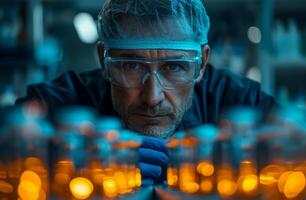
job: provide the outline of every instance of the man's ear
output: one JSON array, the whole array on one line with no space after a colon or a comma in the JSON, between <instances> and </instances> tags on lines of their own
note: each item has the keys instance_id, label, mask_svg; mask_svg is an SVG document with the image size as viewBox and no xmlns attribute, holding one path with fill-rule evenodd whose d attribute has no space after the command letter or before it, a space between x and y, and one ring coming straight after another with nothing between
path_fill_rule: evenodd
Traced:
<instances>
[{"instance_id":1,"label":"man's ear","mask_svg":"<svg viewBox=\"0 0 306 200\"><path fill-rule=\"evenodd\" d=\"M198 77L195 82L198 83L202 80L206 67L209 57L210 52L210 48L208 44L204 44L206 45L202 45L202 60L200 72Z\"/></svg>"},{"instance_id":2,"label":"man's ear","mask_svg":"<svg viewBox=\"0 0 306 200\"><path fill-rule=\"evenodd\" d=\"M104 64L104 44L100 41L98 41L96 45L99 59L100 65L103 75L106 80L108 80L107 72L106 72Z\"/></svg>"}]
</instances>

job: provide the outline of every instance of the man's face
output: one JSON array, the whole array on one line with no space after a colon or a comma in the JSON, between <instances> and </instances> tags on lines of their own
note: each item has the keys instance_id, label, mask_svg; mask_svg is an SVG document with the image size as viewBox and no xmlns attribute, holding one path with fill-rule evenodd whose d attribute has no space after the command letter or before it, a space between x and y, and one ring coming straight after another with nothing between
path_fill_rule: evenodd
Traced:
<instances>
[{"instance_id":1,"label":"man's face","mask_svg":"<svg viewBox=\"0 0 306 200\"><path fill-rule=\"evenodd\" d=\"M129 128L144 135L162 138L166 138L173 134L175 129L181 121L184 114L191 104L193 93L193 85L169 90L162 87L156 77L151 75L146 80L142 86L130 88L122 87L111 85L112 100L114 108L119 114ZM144 58L150 60L157 60L178 57L192 57L196 56L195 52L189 51L159 50L109 50L109 56L114 57L129 57L133 58L138 57ZM153 68L157 66L152 66Z\"/></svg>"}]
</instances>

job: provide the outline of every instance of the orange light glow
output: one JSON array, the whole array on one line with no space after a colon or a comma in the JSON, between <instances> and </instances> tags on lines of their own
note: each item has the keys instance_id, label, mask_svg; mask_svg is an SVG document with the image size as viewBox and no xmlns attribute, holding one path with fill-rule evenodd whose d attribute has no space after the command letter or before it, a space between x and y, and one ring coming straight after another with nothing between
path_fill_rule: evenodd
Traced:
<instances>
[{"instance_id":1,"label":"orange light glow","mask_svg":"<svg viewBox=\"0 0 306 200\"><path fill-rule=\"evenodd\" d=\"M113 198L117 196L118 189L116 181L113 177L107 177L103 180L102 187L103 185L103 190L106 197Z\"/></svg>"},{"instance_id":2,"label":"orange light glow","mask_svg":"<svg viewBox=\"0 0 306 200\"><path fill-rule=\"evenodd\" d=\"M174 168L169 167L167 170L167 181L169 186L173 186L177 185L178 179L178 170Z\"/></svg>"},{"instance_id":3,"label":"orange light glow","mask_svg":"<svg viewBox=\"0 0 306 200\"><path fill-rule=\"evenodd\" d=\"M260 184L265 185L271 185L277 183L277 178L276 180L273 176L261 175L260 176Z\"/></svg>"},{"instance_id":4,"label":"orange light glow","mask_svg":"<svg viewBox=\"0 0 306 200\"><path fill-rule=\"evenodd\" d=\"M301 172L294 172L290 174L289 174L287 178L286 182L284 186L284 195L288 198L294 198L296 197L304 190L305 186L305 175Z\"/></svg>"},{"instance_id":5,"label":"orange light glow","mask_svg":"<svg viewBox=\"0 0 306 200\"><path fill-rule=\"evenodd\" d=\"M71 167L73 166L73 162L70 160L60 160L59 162L58 160L58 165L62 166L66 166Z\"/></svg>"},{"instance_id":6,"label":"orange light glow","mask_svg":"<svg viewBox=\"0 0 306 200\"><path fill-rule=\"evenodd\" d=\"M9 183L5 181L0 180L0 193L7 193L5 194L12 193L13 191L13 186Z\"/></svg>"},{"instance_id":7,"label":"orange light glow","mask_svg":"<svg viewBox=\"0 0 306 200\"><path fill-rule=\"evenodd\" d=\"M248 160L245 160L241 162L240 165L240 175L254 174L258 173L257 172L256 168L253 162Z\"/></svg>"},{"instance_id":8,"label":"orange light glow","mask_svg":"<svg viewBox=\"0 0 306 200\"><path fill-rule=\"evenodd\" d=\"M20 182L24 181L28 181L35 185L35 187L36 187L38 191L40 191L42 184L40 177L34 172L29 170L27 170L23 172L20 178Z\"/></svg>"},{"instance_id":9,"label":"orange light glow","mask_svg":"<svg viewBox=\"0 0 306 200\"><path fill-rule=\"evenodd\" d=\"M169 148L173 148L177 147L180 143L180 140L176 139L174 139L172 140L167 143L167 147Z\"/></svg>"},{"instance_id":10,"label":"orange light glow","mask_svg":"<svg viewBox=\"0 0 306 200\"><path fill-rule=\"evenodd\" d=\"M199 185L198 183L194 182L185 182L181 188L181 191L187 193L192 194L190 193L194 193L198 191L200 186Z\"/></svg>"},{"instance_id":11,"label":"orange light glow","mask_svg":"<svg viewBox=\"0 0 306 200\"><path fill-rule=\"evenodd\" d=\"M268 165L261 170L260 175L260 184L268 186L271 185L276 184L278 181L278 179L280 176L285 170L286 169L282 166L278 165Z\"/></svg>"},{"instance_id":12,"label":"orange light glow","mask_svg":"<svg viewBox=\"0 0 306 200\"><path fill-rule=\"evenodd\" d=\"M284 187L287 180L287 177L294 171L287 171L283 173L282 173L278 180L278 188L279 192L283 193L284 191Z\"/></svg>"},{"instance_id":13,"label":"orange light glow","mask_svg":"<svg viewBox=\"0 0 306 200\"><path fill-rule=\"evenodd\" d=\"M135 171L136 173L135 168L131 168L133 169L129 169L128 174L128 186L131 188L135 188L136 184L136 182L135 178L136 180Z\"/></svg>"},{"instance_id":14,"label":"orange light glow","mask_svg":"<svg viewBox=\"0 0 306 200\"><path fill-rule=\"evenodd\" d=\"M186 163L188 164L184 164L180 167L179 172L180 179L185 180L182 182L186 181L190 181L191 182L195 181L195 171L194 167L195 168L193 164L192 164Z\"/></svg>"},{"instance_id":15,"label":"orange light glow","mask_svg":"<svg viewBox=\"0 0 306 200\"><path fill-rule=\"evenodd\" d=\"M93 185L91 181L86 178L82 177L78 177L73 179L72 179L69 185L70 190L73 196L78 199L86 199L92 194L93 190Z\"/></svg>"},{"instance_id":16,"label":"orange light glow","mask_svg":"<svg viewBox=\"0 0 306 200\"><path fill-rule=\"evenodd\" d=\"M119 170L115 172L114 175L115 180L116 180L118 191L119 194L125 194L132 191L131 190L129 187L127 177L127 173L123 172L125 171L119 171Z\"/></svg>"},{"instance_id":17,"label":"orange light glow","mask_svg":"<svg viewBox=\"0 0 306 200\"><path fill-rule=\"evenodd\" d=\"M265 167L261 170L261 174L266 176L273 177L276 179L278 179L278 178L285 170L286 169L282 166L278 165L269 165Z\"/></svg>"},{"instance_id":18,"label":"orange light glow","mask_svg":"<svg viewBox=\"0 0 306 200\"><path fill-rule=\"evenodd\" d=\"M28 180L22 180L19 185L18 188L18 194L20 198L20 199L25 200L37 200L39 198L40 190L34 183Z\"/></svg>"},{"instance_id":19,"label":"orange light glow","mask_svg":"<svg viewBox=\"0 0 306 200\"><path fill-rule=\"evenodd\" d=\"M186 148L190 147L194 147L197 143L197 139L193 137L188 137L190 138L186 138L182 139L181 143L183 147L188 147Z\"/></svg>"},{"instance_id":20,"label":"orange light glow","mask_svg":"<svg viewBox=\"0 0 306 200\"><path fill-rule=\"evenodd\" d=\"M249 174L251 175L247 175L244 177L243 178L241 186L243 191L247 193L252 192L256 190L258 186L258 177L255 175Z\"/></svg>"},{"instance_id":21,"label":"orange light glow","mask_svg":"<svg viewBox=\"0 0 306 200\"><path fill-rule=\"evenodd\" d=\"M128 141L127 144L128 148L136 148L140 146L141 144L139 142L135 141Z\"/></svg>"},{"instance_id":22,"label":"orange light glow","mask_svg":"<svg viewBox=\"0 0 306 200\"><path fill-rule=\"evenodd\" d=\"M140 143L139 143L135 141L128 141L126 142L119 142L113 145L113 147L120 149L129 148L136 148L140 146Z\"/></svg>"},{"instance_id":23,"label":"orange light glow","mask_svg":"<svg viewBox=\"0 0 306 200\"><path fill-rule=\"evenodd\" d=\"M211 192L213 188L213 182L210 180L202 180L200 186L201 191L207 193Z\"/></svg>"},{"instance_id":24,"label":"orange light glow","mask_svg":"<svg viewBox=\"0 0 306 200\"><path fill-rule=\"evenodd\" d=\"M204 176L211 176L214 172L214 166L209 162L208 162L202 161L204 162L200 162L197 167L197 169L198 173L202 174Z\"/></svg>"},{"instance_id":25,"label":"orange light glow","mask_svg":"<svg viewBox=\"0 0 306 200\"><path fill-rule=\"evenodd\" d=\"M136 170L135 179L135 183L136 187L140 187L142 183L141 179L142 179L140 170L138 167Z\"/></svg>"},{"instance_id":26,"label":"orange light glow","mask_svg":"<svg viewBox=\"0 0 306 200\"><path fill-rule=\"evenodd\" d=\"M228 179L223 179L219 181L217 185L217 189L220 195L226 197L228 197L234 195L237 190L237 185L235 181Z\"/></svg>"},{"instance_id":27,"label":"orange light glow","mask_svg":"<svg viewBox=\"0 0 306 200\"><path fill-rule=\"evenodd\" d=\"M179 188L182 192L189 193L193 193L198 191L200 186L195 182L197 182L196 177L196 172L195 165L190 163L184 163L179 169Z\"/></svg>"},{"instance_id":28,"label":"orange light glow","mask_svg":"<svg viewBox=\"0 0 306 200\"><path fill-rule=\"evenodd\" d=\"M243 160L241 163L241 164L246 165L251 165L253 163L249 160Z\"/></svg>"}]
</instances>

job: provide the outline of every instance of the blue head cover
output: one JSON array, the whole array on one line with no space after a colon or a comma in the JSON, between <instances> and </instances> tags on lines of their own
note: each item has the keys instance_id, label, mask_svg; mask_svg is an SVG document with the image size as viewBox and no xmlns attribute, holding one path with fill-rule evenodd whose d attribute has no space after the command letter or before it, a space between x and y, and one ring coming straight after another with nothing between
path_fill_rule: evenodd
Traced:
<instances>
[{"instance_id":1,"label":"blue head cover","mask_svg":"<svg viewBox=\"0 0 306 200\"><path fill-rule=\"evenodd\" d=\"M203 4L201 0L106 0L106 1L99 15L98 27L101 39L105 46L105 50L112 49L169 49L192 50L201 51L201 45L208 43L207 36L210 25L210 21Z\"/></svg>"}]
</instances>

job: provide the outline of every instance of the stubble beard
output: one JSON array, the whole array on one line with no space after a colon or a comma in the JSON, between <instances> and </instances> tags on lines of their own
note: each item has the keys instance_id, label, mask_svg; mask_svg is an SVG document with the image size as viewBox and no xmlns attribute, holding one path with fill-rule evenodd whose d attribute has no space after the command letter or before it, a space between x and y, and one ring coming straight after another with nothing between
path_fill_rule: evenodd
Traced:
<instances>
[{"instance_id":1,"label":"stubble beard","mask_svg":"<svg viewBox=\"0 0 306 200\"><path fill-rule=\"evenodd\" d=\"M180 107L175 111L174 110L173 119L173 123L171 124L167 127L162 129L158 126L154 125L148 125L144 127L139 127L134 125L128 114L123 114L125 113L122 109L121 102L117 101L116 99L117 99L112 92L112 101L114 109L119 115L122 119L124 123L127 128L140 134L141 135L154 137L161 138L165 139L170 137L175 134L175 131L181 122L186 111L191 107L192 103L192 101L193 91L192 91L187 100L185 104Z\"/></svg>"}]
</instances>

